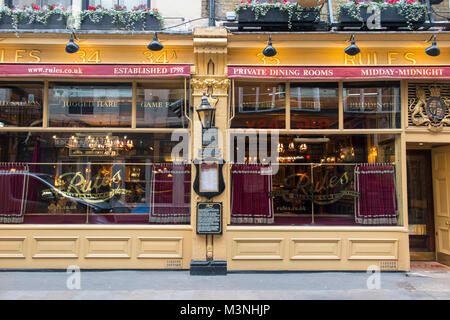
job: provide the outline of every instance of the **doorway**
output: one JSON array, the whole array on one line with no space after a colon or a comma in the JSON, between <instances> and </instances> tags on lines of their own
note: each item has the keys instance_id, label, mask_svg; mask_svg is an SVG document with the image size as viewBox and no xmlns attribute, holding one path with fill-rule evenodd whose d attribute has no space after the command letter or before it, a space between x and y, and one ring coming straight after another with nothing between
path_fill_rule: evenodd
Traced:
<instances>
[{"instance_id":1,"label":"doorway","mask_svg":"<svg viewBox=\"0 0 450 320\"><path fill-rule=\"evenodd\" d=\"M436 258L435 237L434 216L433 182L432 175L432 154L431 150L407 150L407 187L409 232L410 256L412 261L434 261Z\"/></svg>"},{"instance_id":2,"label":"doorway","mask_svg":"<svg viewBox=\"0 0 450 320\"><path fill-rule=\"evenodd\" d=\"M436 237L436 260L440 263L450 266L450 146L443 147L437 147L432 149L432 169L433 189L435 214L434 214Z\"/></svg>"}]
</instances>

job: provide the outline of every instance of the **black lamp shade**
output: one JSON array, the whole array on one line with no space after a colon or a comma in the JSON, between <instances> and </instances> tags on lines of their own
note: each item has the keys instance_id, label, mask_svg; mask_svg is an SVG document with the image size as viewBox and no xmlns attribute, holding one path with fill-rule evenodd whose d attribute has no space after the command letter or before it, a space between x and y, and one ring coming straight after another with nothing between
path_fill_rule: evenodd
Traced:
<instances>
[{"instance_id":1,"label":"black lamp shade","mask_svg":"<svg viewBox=\"0 0 450 320\"><path fill-rule=\"evenodd\" d=\"M199 118L201 122L203 130L204 129L209 129L215 126L215 114L216 108L211 106L206 95L204 94L202 98L202 102L200 106L196 109Z\"/></svg>"},{"instance_id":2,"label":"black lamp shade","mask_svg":"<svg viewBox=\"0 0 450 320\"><path fill-rule=\"evenodd\" d=\"M350 47L349 45L344 51L347 55L353 56L361 52L360 51L359 47L356 44L354 38L355 38L354 35L352 35L349 41L351 41Z\"/></svg>"},{"instance_id":3,"label":"black lamp shade","mask_svg":"<svg viewBox=\"0 0 450 320\"><path fill-rule=\"evenodd\" d=\"M439 56L440 54L440 50L436 43L436 40L434 40L431 46L425 49L425 53L430 56Z\"/></svg>"},{"instance_id":4,"label":"black lamp shade","mask_svg":"<svg viewBox=\"0 0 450 320\"><path fill-rule=\"evenodd\" d=\"M262 52L264 56L268 57L272 57L276 55L277 54L277 50L272 46L271 35L269 35L269 40L268 44L264 50Z\"/></svg>"},{"instance_id":5,"label":"black lamp shade","mask_svg":"<svg viewBox=\"0 0 450 320\"><path fill-rule=\"evenodd\" d=\"M157 35L155 32L153 40L147 47L149 50L154 51L159 51L163 49L164 47L158 40Z\"/></svg>"},{"instance_id":6,"label":"black lamp shade","mask_svg":"<svg viewBox=\"0 0 450 320\"><path fill-rule=\"evenodd\" d=\"M360 51L359 47L354 43L356 42L352 41L351 45L347 47L344 51L347 54L351 56L353 56L361 52Z\"/></svg>"},{"instance_id":7,"label":"black lamp shade","mask_svg":"<svg viewBox=\"0 0 450 320\"><path fill-rule=\"evenodd\" d=\"M66 45L65 51L68 53L75 53L81 48L73 41L73 37L72 34L69 41Z\"/></svg>"}]
</instances>

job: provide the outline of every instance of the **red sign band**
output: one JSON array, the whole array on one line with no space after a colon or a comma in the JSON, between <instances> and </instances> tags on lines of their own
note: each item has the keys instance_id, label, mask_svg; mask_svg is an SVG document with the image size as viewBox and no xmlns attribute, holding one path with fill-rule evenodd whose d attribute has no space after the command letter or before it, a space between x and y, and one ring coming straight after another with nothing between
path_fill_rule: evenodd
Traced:
<instances>
[{"instance_id":1,"label":"red sign band","mask_svg":"<svg viewBox=\"0 0 450 320\"><path fill-rule=\"evenodd\" d=\"M66 77L85 78L101 77L124 78L168 77L190 77L190 65L51 65L29 64L0 64L0 77Z\"/></svg>"},{"instance_id":2,"label":"red sign band","mask_svg":"<svg viewBox=\"0 0 450 320\"><path fill-rule=\"evenodd\" d=\"M317 79L321 80L344 79L450 79L450 67L431 66L417 66L407 67L401 66L369 67L288 67L266 66L257 67L255 66L228 66L228 74L229 78L255 78L278 79Z\"/></svg>"}]
</instances>

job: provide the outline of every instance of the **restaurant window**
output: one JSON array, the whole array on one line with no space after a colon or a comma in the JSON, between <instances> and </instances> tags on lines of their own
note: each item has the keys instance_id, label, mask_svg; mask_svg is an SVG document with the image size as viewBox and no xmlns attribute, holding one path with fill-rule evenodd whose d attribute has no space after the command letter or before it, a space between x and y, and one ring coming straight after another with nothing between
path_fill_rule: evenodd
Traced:
<instances>
[{"instance_id":1,"label":"restaurant window","mask_svg":"<svg viewBox=\"0 0 450 320\"><path fill-rule=\"evenodd\" d=\"M291 121L291 129L336 129L339 125L339 118L338 114L339 100L338 83L290 83L290 99Z\"/></svg>"},{"instance_id":2,"label":"restaurant window","mask_svg":"<svg viewBox=\"0 0 450 320\"><path fill-rule=\"evenodd\" d=\"M136 126L140 128L159 128L163 127L168 128L187 128L189 123L185 115L188 111L185 93L184 82L162 82L155 83L137 83L137 97L136 106L137 112Z\"/></svg>"},{"instance_id":3,"label":"restaurant window","mask_svg":"<svg viewBox=\"0 0 450 320\"><path fill-rule=\"evenodd\" d=\"M243 82L236 82L234 85L234 109L233 118L231 124L231 128L265 128L278 129L285 128L285 116L286 94L286 88L285 83L271 83Z\"/></svg>"},{"instance_id":4,"label":"restaurant window","mask_svg":"<svg viewBox=\"0 0 450 320\"><path fill-rule=\"evenodd\" d=\"M132 87L131 83L92 84L84 83L51 83L49 86L49 126L56 127L131 127L132 93Z\"/></svg>"},{"instance_id":5,"label":"restaurant window","mask_svg":"<svg viewBox=\"0 0 450 320\"><path fill-rule=\"evenodd\" d=\"M344 113L344 129L370 129L397 128L401 128L400 113L400 86L398 82L360 82L356 83L344 83L343 95Z\"/></svg>"},{"instance_id":6,"label":"restaurant window","mask_svg":"<svg viewBox=\"0 0 450 320\"><path fill-rule=\"evenodd\" d=\"M237 133L230 136L233 143L234 155L231 173L231 223L236 225L304 225L389 226L399 225L399 212L398 205L400 180L398 176L400 168L396 168L396 142L400 137L396 135L377 134L359 135L280 135L276 149L279 153L270 166L266 159L256 156L251 144L252 138L245 140L242 135ZM261 141L261 136L253 137L253 141L258 141L259 148L268 141ZM239 150L246 150L241 154L243 158L239 159Z\"/></svg>"},{"instance_id":7,"label":"restaurant window","mask_svg":"<svg viewBox=\"0 0 450 320\"><path fill-rule=\"evenodd\" d=\"M72 0L6 0L5 2L8 6L12 7L21 8L25 6L30 6L34 4L40 7L48 6L57 5L61 6L67 9L71 6L72 2Z\"/></svg>"},{"instance_id":8,"label":"restaurant window","mask_svg":"<svg viewBox=\"0 0 450 320\"><path fill-rule=\"evenodd\" d=\"M174 160L172 153L173 147L181 141L172 141L171 133L63 133L12 133L0 132L0 195L2 206L0 210L0 223L71 224L190 224L190 205L191 177L190 166L186 161L187 151ZM187 133L182 137L187 147L189 137Z\"/></svg>"},{"instance_id":9,"label":"restaurant window","mask_svg":"<svg viewBox=\"0 0 450 320\"><path fill-rule=\"evenodd\" d=\"M0 85L0 127L4 127L15 126L19 127L38 126L42 126L43 104L43 83L28 83L2 82Z\"/></svg>"}]
</instances>

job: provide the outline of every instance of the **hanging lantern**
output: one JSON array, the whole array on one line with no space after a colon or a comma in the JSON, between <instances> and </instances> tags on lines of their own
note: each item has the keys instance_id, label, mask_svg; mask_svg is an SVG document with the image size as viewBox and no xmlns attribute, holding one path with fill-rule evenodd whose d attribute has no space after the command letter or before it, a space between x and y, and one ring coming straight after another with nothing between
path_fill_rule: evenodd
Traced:
<instances>
[{"instance_id":1,"label":"hanging lantern","mask_svg":"<svg viewBox=\"0 0 450 320\"><path fill-rule=\"evenodd\" d=\"M278 152L280 153L284 152L284 145L281 143L279 143L278 146Z\"/></svg>"},{"instance_id":2,"label":"hanging lantern","mask_svg":"<svg viewBox=\"0 0 450 320\"><path fill-rule=\"evenodd\" d=\"M295 150L295 146L294 142L291 142L289 145L289 149L290 151L294 151Z\"/></svg>"},{"instance_id":3,"label":"hanging lantern","mask_svg":"<svg viewBox=\"0 0 450 320\"><path fill-rule=\"evenodd\" d=\"M378 156L378 148L375 146L373 146L370 150L371 156L376 157Z\"/></svg>"},{"instance_id":4,"label":"hanging lantern","mask_svg":"<svg viewBox=\"0 0 450 320\"><path fill-rule=\"evenodd\" d=\"M308 147L307 148L307 144L304 143L300 145L299 148L300 152L304 152L307 151Z\"/></svg>"}]
</instances>

